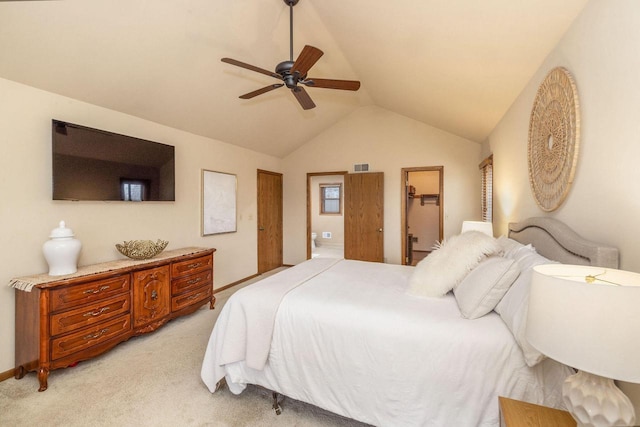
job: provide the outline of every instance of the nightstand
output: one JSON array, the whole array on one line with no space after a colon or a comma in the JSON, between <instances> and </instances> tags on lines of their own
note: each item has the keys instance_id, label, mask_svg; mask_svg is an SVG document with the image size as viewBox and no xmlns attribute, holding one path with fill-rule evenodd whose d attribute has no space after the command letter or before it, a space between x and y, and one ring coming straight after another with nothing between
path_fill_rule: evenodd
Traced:
<instances>
[{"instance_id":1,"label":"nightstand","mask_svg":"<svg viewBox=\"0 0 640 427\"><path fill-rule=\"evenodd\" d=\"M576 427L577 423L570 414L566 411L551 408L503 397L499 397L500 415L500 426L507 427Z\"/></svg>"}]
</instances>

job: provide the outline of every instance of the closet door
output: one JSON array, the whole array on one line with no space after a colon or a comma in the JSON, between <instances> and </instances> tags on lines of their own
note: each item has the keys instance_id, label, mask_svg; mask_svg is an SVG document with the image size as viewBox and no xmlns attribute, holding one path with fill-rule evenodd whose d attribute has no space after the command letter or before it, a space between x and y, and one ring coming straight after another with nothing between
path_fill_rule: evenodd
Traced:
<instances>
[{"instance_id":1,"label":"closet door","mask_svg":"<svg viewBox=\"0 0 640 427\"><path fill-rule=\"evenodd\" d=\"M384 261L383 241L384 183L384 174L380 173L369 173L347 174L345 178L344 211L345 242L344 253L345 259L380 262Z\"/></svg>"},{"instance_id":2,"label":"closet door","mask_svg":"<svg viewBox=\"0 0 640 427\"><path fill-rule=\"evenodd\" d=\"M258 193L257 197L258 233L258 275L282 266L283 264L283 179L282 174L262 170L258 170L257 183Z\"/></svg>"}]
</instances>

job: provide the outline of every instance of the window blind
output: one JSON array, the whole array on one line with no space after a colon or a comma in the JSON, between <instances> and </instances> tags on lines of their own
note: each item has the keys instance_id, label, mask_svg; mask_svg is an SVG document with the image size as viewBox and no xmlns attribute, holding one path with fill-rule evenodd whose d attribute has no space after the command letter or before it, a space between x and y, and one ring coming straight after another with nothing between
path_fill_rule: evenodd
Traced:
<instances>
[{"instance_id":1,"label":"window blind","mask_svg":"<svg viewBox=\"0 0 640 427\"><path fill-rule=\"evenodd\" d=\"M488 222L492 222L493 212L493 199L492 195L493 179L493 156L491 155L480 163L479 168L481 172L481 207L482 221Z\"/></svg>"}]
</instances>

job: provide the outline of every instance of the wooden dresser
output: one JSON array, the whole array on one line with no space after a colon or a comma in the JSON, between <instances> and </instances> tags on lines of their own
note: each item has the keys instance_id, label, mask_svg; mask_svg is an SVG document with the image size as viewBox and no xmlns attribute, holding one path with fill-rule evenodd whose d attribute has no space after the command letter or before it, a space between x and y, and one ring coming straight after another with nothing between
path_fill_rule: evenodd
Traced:
<instances>
[{"instance_id":1,"label":"wooden dresser","mask_svg":"<svg viewBox=\"0 0 640 427\"><path fill-rule=\"evenodd\" d=\"M195 311L208 301L212 310L216 299L213 294L213 258L215 249L197 248L185 248L163 252L154 258L142 261L122 260L81 267L75 274L59 276L38 275L13 279L10 284L31 290L15 289L16 311L16 379L21 379L29 371L37 370L40 386L39 391L47 390L49 372L101 354L133 336L154 331L172 319Z\"/></svg>"}]
</instances>

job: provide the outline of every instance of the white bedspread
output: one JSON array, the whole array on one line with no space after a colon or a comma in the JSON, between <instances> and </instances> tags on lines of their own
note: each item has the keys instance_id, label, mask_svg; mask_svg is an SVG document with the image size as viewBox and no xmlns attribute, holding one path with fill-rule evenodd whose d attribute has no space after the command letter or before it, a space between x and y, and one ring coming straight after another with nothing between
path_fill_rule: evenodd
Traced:
<instances>
[{"instance_id":1,"label":"white bedspread","mask_svg":"<svg viewBox=\"0 0 640 427\"><path fill-rule=\"evenodd\" d=\"M452 294L435 300L412 297L405 294L412 267L343 260L286 292L277 312L268 360L264 368L253 369L248 361L239 360L221 364L219 340L231 331L225 319L216 323L203 364L202 378L212 392L218 380L225 376L231 392L240 393L247 384L256 384L348 417L379 426L497 426L499 421L497 396L501 395L554 406L561 406L561 383L569 372L568 368L549 360L532 369L526 366L521 352L507 327L495 312L474 321L462 318ZM268 279L275 283L278 275ZM244 292L253 292L249 286Z\"/></svg>"},{"instance_id":2,"label":"white bedspread","mask_svg":"<svg viewBox=\"0 0 640 427\"><path fill-rule=\"evenodd\" d=\"M252 369L263 369L267 361L271 344L276 313L283 297L291 290L339 262L339 259L317 258L285 270L277 275L268 277L250 287L241 289L230 298L219 315L205 354L205 360L212 361L203 365L201 375L209 389L213 392L218 381L225 376L224 366L234 362L243 361Z\"/></svg>"}]
</instances>

